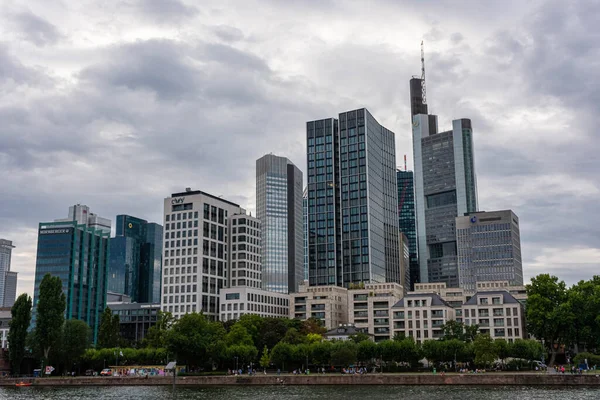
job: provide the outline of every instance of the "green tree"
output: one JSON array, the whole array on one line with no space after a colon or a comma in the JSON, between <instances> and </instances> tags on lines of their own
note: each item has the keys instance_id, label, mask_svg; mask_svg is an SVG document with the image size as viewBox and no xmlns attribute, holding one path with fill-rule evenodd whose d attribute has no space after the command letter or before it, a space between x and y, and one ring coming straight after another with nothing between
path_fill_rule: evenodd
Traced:
<instances>
[{"instance_id":1,"label":"green tree","mask_svg":"<svg viewBox=\"0 0 600 400\"><path fill-rule=\"evenodd\" d=\"M339 366L348 366L355 363L357 360L358 347L355 342L349 341L338 341L333 343L331 351L331 360L332 364Z\"/></svg>"},{"instance_id":2,"label":"green tree","mask_svg":"<svg viewBox=\"0 0 600 400\"><path fill-rule=\"evenodd\" d=\"M252 338L254 345L258 348L263 348L265 344L261 345L261 337L262 327L264 322L262 317L254 314L246 314L241 316L237 323L244 327L249 334Z\"/></svg>"},{"instance_id":3,"label":"green tree","mask_svg":"<svg viewBox=\"0 0 600 400\"><path fill-rule=\"evenodd\" d=\"M303 335L307 335L312 333L322 335L326 333L327 331L323 324L322 320L311 317L303 321L302 322L302 327L300 331Z\"/></svg>"},{"instance_id":4,"label":"green tree","mask_svg":"<svg viewBox=\"0 0 600 400\"><path fill-rule=\"evenodd\" d=\"M569 331L565 338L569 341L566 344L573 346L575 353L578 353L580 345L588 349L594 349L600 347L600 318L597 317L600 315L600 276L594 276L590 281L580 281L567 290L567 300L568 314L571 318L567 321Z\"/></svg>"},{"instance_id":5,"label":"green tree","mask_svg":"<svg viewBox=\"0 0 600 400\"><path fill-rule=\"evenodd\" d=\"M20 373L20 367L25 354L27 331L30 325L31 317L32 300L30 296L26 294L21 294L17 299L11 309L11 318L8 336L8 342L10 343L9 352L9 359L12 373L16 375Z\"/></svg>"},{"instance_id":6,"label":"green tree","mask_svg":"<svg viewBox=\"0 0 600 400\"><path fill-rule=\"evenodd\" d=\"M251 336L247 331L245 327L240 324L235 324L227 335L225 341L227 346L238 345L255 346Z\"/></svg>"},{"instance_id":7,"label":"green tree","mask_svg":"<svg viewBox=\"0 0 600 400\"><path fill-rule=\"evenodd\" d=\"M442 326L443 336L444 340L451 340L456 339L464 342L466 340L465 333L465 325L461 322L454 320L449 320Z\"/></svg>"},{"instance_id":8,"label":"green tree","mask_svg":"<svg viewBox=\"0 0 600 400\"><path fill-rule=\"evenodd\" d=\"M377 357L377 344L376 344L370 340L366 340L358 343L357 353L357 357L358 361L366 363L370 362L373 359Z\"/></svg>"},{"instance_id":9,"label":"green tree","mask_svg":"<svg viewBox=\"0 0 600 400\"><path fill-rule=\"evenodd\" d=\"M167 348L169 352L176 355L177 359L180 363L185 359L187 366L194 367L206 364L213 363L222 357L226 352L225 344L224 340L225 336L225 331L222 325L218 322L209 321L202 312L186 314L176 321L166 335Z\"/></svg>"},{"instance_id":10,"label":"green tree","mask_svg":"<svg viewBox=\"0 0 600 400\"><path fill-rule=\"evenodd\" d=\"M323 341L321 342L317 342L310 345L312 360L315 365L320 365L322 366L329 365L331 356L332 344L330 341Z\"/></svg>"},{"instance_id":11,"label":"green tree","mask_svg":"<svg viewBox=\"0 0 600 400\"><path fill-rule=\"evenodd\" d=\"M237 345L234 345L227 347L227 358L232 365L235 365L233 360L237 359L239 363L238 365L248 365L255 360L258 354L258 350L256 348L253 344L241 344Z\"/></svg>"},{"instance_id":12,"label":"green tree","mask_svg":"<svg viewBox=\"0 0 600 400\"><path fill-rule=\"evenodd\" d=\"M50 351L54 346L58 344L61 337L64 320L64 315L66 304L65 296L62 289L62 280L58 277L54 277L47 273L40 283L39 294L39 299L37 305L37 314L35 330L35 341L39 346L43 354L44 365L47 364Z\"/></svg>"},{"instance_id":13,"label":"green tree","mask_svg":"<svg viewBox=\"0 0 600 400\"><path fill-rule=\"evenodd\" d=\"M496 339L494 342L495 349L499 359L503 361L502 362L504 365L506 357L509 357L512 351L512 344L508 343L505 339Z\"/></svg>"},{"instance_id":14,"label":"green tree","mask_svg":"<svg viewBox=\"0 0 600 400\"><path fill-rule=\"evenodd\" d=\"M116 348L119 344L120 330L119 323L119 319L118 315L113 315L111 309L107 306L101 316L100 323L98 329L98 348Z\"/></svg>"},{"instance_id":15,"label":"green tree","mask_svg":"<svg viewBox=\"0 0 600 400\"><path fill-rule=\"evenodd\" d=\"M289 365L293 358L293 346L288 343L283 342L279 342L279 343L275 345L271 351L270 359L272 363L276 364L277 366L281 366L281 369L285 369L286 362Z\"/></svg>"},{"instance_id":16,"label":"green tree","mask_svg":"<svg viewBox=\"0 0 600 400\"><path fill-rule=\"evenodd\" d=\"M364 341L370 341L371 338L369 334L361 332L358 333L350 336L350 340L357 344Z\"/></svg>"},{"instance_id":17,"label":"green tree","mask_svg":"<svg viewBox=\"0 0 600 400\"><path fill-rule=\"evenodd\" d=\"M84 321L78 320L67 320L64 324L63 329L61 350L63 357L65 369L68 371L83 355L90 346L92 341L92 330Z\"/></svg>"},{"instance_id":18,"label":"green tree","mask_svg":"<svg viewBox=\"0 0 600 400\"><path fill-rule=\"evenodd\" d=\"M291 328L289 329L288 329L281 341L291 344L296 345L305 342L305 337L303 337L295 328Z\"/></svg>"},{"instance_id":19,"label":"green tree","mask_svg":"<svg viewBox=\"0 0 600 400\"><path fill-rule=\"evenodd\" d=\"M489 335L485 334L481 334L476 337L474 342L475 362L476 364L484 366L486 368L492 365L493 363L498 357L496 346L494 346L494 342Z\"/></svg>"},{"instance_id":20,"label":"green tree","mask_svg":"<svg viewBox=\"0 0 600 400\"><path fill-rule=\"evenodd\" d=\"M166 348L166 335L168 331L171 327L175 320L170 312L164 312L159 310L157 314L157 320L156 324L150 327L143 341L144 347L159 348Z\"/></svg>"},{"instance_id":21,"label":"green tree","mask_svg":"<svg viewBox=\"0 0 600 400\"><path fill-rule=\"evenodd\" d=\"M474 342L475 339L479 333L479 326L477 325L466 325L464 326L465 332L465 342L469 343Z\"/></svg>"},{"instance_id":22,"label":"green tree","mask_svg":"<svg viewBox=\"0 0 600 400\"><path fill-rule=\"evenodd\" d=\"M442 346L443 346L442 341L434 340L428 340L423 342L422 347L423 354L426 359L430 362L435 364L444 360L444 352Z\"/></svg>"},{"instance_id":23,"label":"green tree","mask_svg":"<svg viewBox=\"0 0 600 400\"><path fill-rule=\"evenodd\" d=\"M323 339L322 335L314 333L310 333L306 335L306 342L310 344L314 343L321 342Z\"/></svg>"},{"instance_id":24,"label":"green tree","mask_svg":"<svg viewBox=\"0 0 600 400\"><path fill-rule=\"evenodd\" d=\"M265 345L269 348L273 348L285 335L288 329L288 326L284 320L280 318L274 318L270 317L268 318L264 318L260 331L259 342L259 346L256 348L263 348Z\"/></svg>"},{"instance_id":25,"label":"green tree","mask_svg":"<svg viewBox=\"0 0 600 400\"><path fill-rule=\"evenodd\" d=\"M567 292L565 283L554 276L547 274L542 274L532 278L531 283L526 286L528 298L527 301L527 323L528 331L537 338L544 341L551 354L549 365L554 365L558 345L566 341L574 316L567 302Z\"/></svg>"},{"instance_id":26,"label":"green tree","mask_svg":"<svg viewBox=\"0 0 600 400\"><path fill-rule=\"evenodd\" d=\"M263 349L262 355L260 359L260 366L264 368L268 368L270 364L270 357L268 348L265 346Z\"/></svg>"}]
</instances>

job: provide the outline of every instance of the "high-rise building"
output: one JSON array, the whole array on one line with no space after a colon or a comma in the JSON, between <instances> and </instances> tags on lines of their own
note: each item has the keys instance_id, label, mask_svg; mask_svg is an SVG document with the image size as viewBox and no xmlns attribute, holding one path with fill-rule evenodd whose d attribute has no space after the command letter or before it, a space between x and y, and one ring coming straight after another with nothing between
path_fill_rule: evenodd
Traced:
<instances>
[{"instance_id":1,"label":"high-rise building","mask_svg":"<svg viewBox=\"0 0 600 400\"><path fill-rule=\"evenodd\" d=\"M459 281L460 287L471 293L477 291L477 283L484 281L488 282L495 281L508 281L511 286L523 285L523 275L521 253L519 223L518 217L510 210L488 212L477 212L462 216L456 217L456 236L458 253Z\"/></svg>"},{"instance_id":2,"label":"high-rise building","mask_svg":"<svg viewBox=\"0 0 600 400\"><path fill-rule=\"evenodd\" d=\"M43 277L47 274L60 277L66 298L65 319L81 319L91 327L96 341L100 316L106 305L110 234L111 221L91 213L86 205L76 205L69 208L69 218L39 223L37 254L34 290L34 303L31 323L35 324L36 316L36 308L39 297L39 288Z\"/></svg>"},{"instance_id":3,"label":"high-rise building","mask_svg":"<svg viewBox=\"0 0 600 400\"><path fill-rule=\"evenodd\" d=\"M302 173L291 161L284 157L267 154L256 161L256 184L257 216L262 224L262 286L263 290L285 293L297 291L299 285L304 279L303 213L302 201L303 191Z\"/></svg>"},{"instance_id":4,"label":"high-rise building","mask_svg":"<svg viewBox=\"0 0 600 400\"><path fill-rule=\"evenodd\" d=\"M401 282L400 261L395 146L394 133L379 124L366 108L340 113L338 119L332 118L307 122L307 135L309 254L309 285L334 285L348 287L352 284L365 283Z\"/></svg>"},{"instance_id":5,"label":"high-rise building","mask_svg":"<svg viewBox=\"0 0 600 400\"><path fill-rule=\"evenodd\" d=\"M303 225L304 247L304 280L308 280L308 221L308 192L306 187L303 193Z\"/></svg>"},{"instance_id":6,"label":"high-rise building","mask_svg":"<svg viewBox=\"0 0 600 400\"><path fill-rule=\"evenodd\" d=\"M8 307L5 304L5 295L7 274L10 270L11 261L12 255L12 251L15 247L12 242L12 241L4 239L0 239L0 306ZM16 285L15 288L16 291ZM14 304L14 298L13 301Z\"/></svg>"},{"instance_id":7,"label":"high-rise building","mask_svg":"<svg viewBox=\"0 0 600 400\"><path fill-rule=\"evenodd\" d=\"M12 271L8 271L6 274L4 296L3 307L12 307L16 299L17 284L18 272Z\"/></svg>"},{"instance_id":8,"label":"high-rise building","mask_svg":"<svg viewBox=\"0 0 600 400\"><path fill-rule=\"evenodd\" d=\"M409 241L407 237L404 233L400 232L400 259L401 265L400 269L401 273L401 284L406 292L410 291L410 287L415 285L411 282L410 267L410 248Z\"/></svg>"},{"instance_id":9,"label":"high-rise building","mask_svg":"<svg viewBox=\"0 0 600 400\"><path fill-rule=\"evenodd\" d=\"M108 290L112 292L125 294L131 297L133 302L142 303L160 303L160 286L162 267L162 226L154 223L149 223L145 220L127 215L118 215L116 219L116 236L111 239L111 249L109 269Z\"/></svg>"},{"instance_id":10,"label":"high-rise building","mask_svg":"<svg viewBox=\"0 0 600 400\"><path fill-rule=\"evenodd\" d=\"M230 270L228 287L246 287L260 289L262 284L261 273L261 222L256 218L243 213L239 214L234 214L229 217L229 241L230 257L229 262Z\"/></svg>"},{"instance_id":11,"label":"high-rise building","mask_svg":"<svg viewBox=\"0 0 600 400\"><path fill-rule=\"evenodd\" d=\"M400 231L408 238L410 265L409 271L410 277L410 288L404 288L407 290L414 290L414 284L420 282L420 273L418 255L415 209L414 180L414 176L412 171L407 171L397 170L398 202L399 226Z\"/></svg>"},{"instance_id":12,"label":"high-rise building","mask_svg":"<svg viewBox=\"0 0 600 400\"><path fill-rule=\"evenodd\" d=\"M230 278L229 271L230 253L228 236L232 228L230 218L236 214L244 214L245 210L237 204L198 190L194 191L188 188L185 192L174 193L164 200L164 250L161 296L161 306L163 311L171 312L176 319L187 313L201 311L211 319L217 320L219 315L219 290L227 286ZM246 253L246 261L260 262L259 255Z\"/></svg>"},{"instance_id":13,"label":"high-rise building","mask_svg":"<svg viewBox=\"0 0 600 400\"><path fill-rule=\"evenodd\" d=\"M446 282L449 287L459 287L455 218L466 213L478 211L476 181L473 152L472 128L470 119L453 120L452 131L437 132L437 116L420 114L413 117L413 145L415 165L415 195L419 261L421 282Z\"/></svg>"}]
</instances>

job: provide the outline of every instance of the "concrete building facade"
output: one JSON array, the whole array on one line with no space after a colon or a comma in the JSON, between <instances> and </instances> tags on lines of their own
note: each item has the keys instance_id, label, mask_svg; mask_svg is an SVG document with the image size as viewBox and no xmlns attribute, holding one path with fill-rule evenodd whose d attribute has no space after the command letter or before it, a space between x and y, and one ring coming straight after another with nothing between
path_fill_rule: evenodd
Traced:
<instances>
[{"instance_id":1,"label":"concrete building facade","mask_svg":"<svg viewBox=\"0 0 600 400\"><path fill-rule=\"evenodd\" d=\"M261 221L254 217L244 214L234 214L229 219L229 236L230 240L229 247L231 256L229 261L230 271L230 277L228 287L249 287L258 289L262 286L261 243Z\"/></svg>"},{"instance_id":2,"label":"concrete building facade","mask_svg":"<svg viewBox=\"0 0 600 400\"><path fill-rule=\"evenodd\" d=\"M527 338L525 324L525 308L517 299L508 292L504 290L497 291L477 292L463 305L463 322L467 325L478 325L480 334L489 334L492 339L504 339L511 343L517 339L523 339Z\"/></svg>"},{"instance_id":3,"label":"concrete building facade","mask_svg":"<svg viewBox=\"0 0 600 400\"><path fill-rule=\"evenodd\" d=\"M391 337L398 335L414 338L417 343L421 343L426 340L435 339L439 339L444 336L442 327L449 321L455 319L455 312L454 308L435 293L413 293L408 294L391 308L392 322L390 326Z\"/></svg>"},{"instance_id":4,"label":"concrete building facade","mask_svg":"<svg viewBox=\"0 0 600 400\"><path fill-rule=\"evenodd\" d=\"M329 330L342 324L348 323L348 290L338 286L308 286L305 281L299 288L299 292L290 294L290 318L305 320L310 318L314 318L322 321L325 328Z\"/></svg>"},{"instance_id":5,"label":"concrete building facade","mask_svg":"<svg viewBox=\"0 0 600 400\"><path fill-rule=\"evenodd\" d=\"M367 283L400 282L400 255L398 235L398 194L396 176L395 140L393 132L380 125L366 108L339 113L338 119L330 118L307 122L308 234L309 282L311 286L323 286L332 285L348 287L352 284Z\"/></svg>"},{"instance_id":6,"label":"concrete building facade","mask_svg":"<svg viewBox=\"0 0 600 400\"><path fill-rule=\"evenodd\" d=\"M467 291L476 291L476 282L485 281L507 281L512 285L523 285L523 275L520 240L519 221L515 213L510 210L483 212L470 213L456 218L456 236L458 256L459 285Z\"/></svg>"},{"instance_id":7,"label":"concrete building facade","mask_svg":"<svg viewBox=\"0 0 600 400\"><path fill-rule=\"evenodd\" d=\"M291 161L284 157L267 154L256 161L256 202L257 216L262 224L262 286L264 290L286 293L296 291L300 283L304 280L303 207L303 180L302 173Z\"/></svg>"},{"instance_id":8,"label":"concrete building facade","mask_svg":"<svg viewBox=\"0 0 600 400\"><path fill-rule=\"evenodd\" d=\"M234 287L220 290L220 321L224 321L237 320L246 314L257 315L263 317L288 318L290 314L290 295L286 294L262 290L260 288L244 287Z\"/></svg>"},{"instance_id":9,"label":"concrete building facade","mask_svg":"<svg viewBox=\"0 0 600 400\"><path fill-rule=\"evenodd\" d=\"M348 321L357 328L372 335L375 342L389 339L391 334L390 327L391 318L390 311L391 307L396 304L404 295L403 287L397 283L378 283L374 284L364 284L362 288L352 288L347 292L348 298Z\"/></svg>"}]
</instances>

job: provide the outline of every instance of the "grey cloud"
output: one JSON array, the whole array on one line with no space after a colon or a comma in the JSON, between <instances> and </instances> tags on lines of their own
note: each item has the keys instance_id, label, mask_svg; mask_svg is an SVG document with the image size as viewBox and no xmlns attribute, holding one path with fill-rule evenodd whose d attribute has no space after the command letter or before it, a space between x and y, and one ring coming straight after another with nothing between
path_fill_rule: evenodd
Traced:
<instances>
[{"instance_id":1,"label":"grey cloud","mask_svg":"<svg viewBox=\"0 0 600 400\"><path fill-rule=\"evenodd\" d=\"M237 28L230 26L222 25L213 27L213 31L217 37L227 42L233 42L241 40L244 38L243 32Z\"/></svg>"},{"instance_id":2,"label":"grey cloud","mask_svg":"<svg viewBox=\"0 0 600 400\"><path fill-rule=\"evenodd\" d=\"M200 13L197 7L186 5L182 0L137 0L134 4L135 9L142 13L143 16L157 23L179 23L194 17Z\"/></svg>"},{"instance_id":3,"label":"grey cloud","mask_svg":"<svg viewBox=\"0 0 600 400\"><path fill-rule=\"evenodd\" d=\"M27 10L22 12L16 13L12 18L17 30L19 31L22 38L40 47L57 43L62 37L56 26Z\"/></svg>"},{"instance_id":4,"label":"grey cloud","mask_svg":"<svg viewBox=\"0 0 600 400\"><path fill-rule=\"evenodd\" d=\"M460 32L454 32L450 37L451 42L456 45L457 44L461 43L463 41L464 37Z\"/></svg>"}]
</instances>

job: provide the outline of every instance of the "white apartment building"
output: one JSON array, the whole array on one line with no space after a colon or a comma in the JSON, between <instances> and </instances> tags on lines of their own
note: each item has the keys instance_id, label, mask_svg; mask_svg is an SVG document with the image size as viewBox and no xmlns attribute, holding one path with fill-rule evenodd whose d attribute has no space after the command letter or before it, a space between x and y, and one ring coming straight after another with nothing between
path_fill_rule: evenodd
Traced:
<instances>
[{"instance_id":1,"label":"white apartment building","mask_svg":"<svg viewBox=\"0 0 600 400\"><path fill-rule=\"evenodd\" d=\"M237 320L242 316L246 314L258 315L262 317L277 317L288 318L290 314L290 295L248 287L234 287L220 290L220 320L224 322L231 320Z\"/></svg>"},{"instance_id":2,"label":"white apartment building","mask_svg":"<svg viewBox=\"0 0 600 400\"><path fill-rule=\"evenodd\" d=\"M311 318L315 318L321 320L324 324L325 328L329 330L339 326L339 324L348 324L348 290L342 287L334 286L308 286L308 282L304 281L299 287L298 293L294 293L290 294L290 318L294 318L304 320Z\"/></svg>"},{"instance_id":3,"label":"white apartment building","mask_svg":"<svg viewBox=\"0 0 600 400\"><path fill-rule=\"evenodd\" d=\"M227 287L230 279L229 272L229 220L231 216L245 213L244 209L234 203L201 191L193 191L188 188L185 192L175 193L164 199L163 278L161 289L161 310L171 312L176 319L187 313L203 311L210 319L217 320L219 316L219 290Z\"/></svg>"},{"instance_id":4,"label":"white apartment building","mask_svg":"<svg viewBox=\"0 0 600 400\"><path fill-rule=\"evenodd\" d=\"M1 349L6 350L8 349L8 341L9 325L12 318L11 309L5 308L0 311L0 341Z\"/></svg>"},{"instance_id":5,"label":"white apartment building","mask_svg":"<svg viewBox=\"0 0 600 400\"><path fill-rule=\"evenodd\" d=\"M443 338L443 333L442 327L447 321L455 319L455 311L453 307L442 299L437 293L419 293L411 292L391 308L392 318L392 322L390 328L393 337L398 334L414 338L416 342L420 343L426 340Z\"/></svg>"},{"instance_id":6,"label":"white apartment building","mask_svg":"<svg viewBox=\"0 0 600 400\"><path fill-rule=\"evenodd\" d=\"M358 329L363 330L371 334L376 342L384 340L390 339L390 308L398 302L403 297L404 293L403 287L397 283L374 283L370 284L365 284L363 288L348 290L348 322Z\"/></svg>"},{"instance_id":7,"label":"white apartment building","mask_svg":"<svg viewBox=\"0 0 600 400\"><path fill-rule=\"evenodd\" d=\"M231 255L229 262L231 272L228 286L233 287L248 287L257 289L261 288L261 223L257 218L244 214L234 214L229 218L230 238L229 246Z\"/></svg>"},{"instance_id":8,"label":"white apartment building","mask_svg":"<svg viewBox=\"0 0 600 400\"><path fill-rule=\"evenodd\" d=\"M491 291L479 292L472 296L463 306L463 320L466 325L478 325L480 333L489 334L492 339L504 339L511 343L516 339L526 339L524 311L524 307L515 297L505 290L499 290L497 291Z\"/></svg>"}]
</instances>

